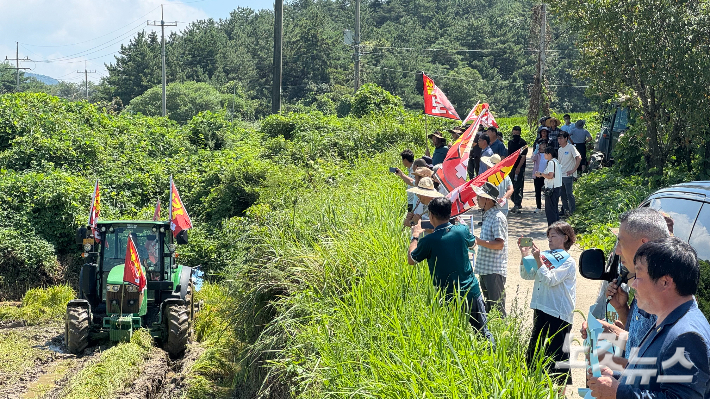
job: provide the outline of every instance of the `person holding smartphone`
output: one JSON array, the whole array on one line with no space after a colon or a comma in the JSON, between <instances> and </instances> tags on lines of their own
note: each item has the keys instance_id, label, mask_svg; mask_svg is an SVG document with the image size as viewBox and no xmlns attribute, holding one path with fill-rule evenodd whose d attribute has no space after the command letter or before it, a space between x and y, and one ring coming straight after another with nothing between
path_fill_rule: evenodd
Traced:
<instances>
[{"instance_id":1,"label":"person holding smartphone","mask_svg":"<svg viewBox=\"0 0 710 399\"><path fill-rule=\"evenodd\" d=\"M522 257L520 268L521 278L528 280L535 280L530 306L534 311L532 334L527 351L527 360L529 365L533 364L536 351L550 338L543 355L553 358L555 362L569 361L569 353L563 350L564 341L572 327L576 293L576 262L567 252L577 239L574 230L567 222L558 221L547 227L548 251L542 251L529 239L522 237L517 240ZM555 373L560 373L559 382L568 385L572 382L570 368L562 369L553 368Z\"/></svg>"}]
</instances>

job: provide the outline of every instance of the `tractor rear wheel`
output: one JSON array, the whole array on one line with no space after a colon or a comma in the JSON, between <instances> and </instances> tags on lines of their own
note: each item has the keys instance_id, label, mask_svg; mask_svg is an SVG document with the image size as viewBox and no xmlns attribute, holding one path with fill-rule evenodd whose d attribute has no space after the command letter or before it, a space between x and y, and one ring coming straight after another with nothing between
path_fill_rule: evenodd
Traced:
<instances>
[{"instance_id":1,"label":"tractor rear wheel","mask_svg":"<svg viewBox=\"0 0 710 399\"><path fill-rule=\"evenodd\" d=\"M178 358L185 352L188 341L189 325L189 315L187 307L183 305L169 305L166 307L167 337L165 347L171 358Z\"/></svg>"},{"instance_id":2,"label":"tractor rear wheel","mask_svg":"<svg viewBox=\"0 0 710 399\"><path fill-rule=\"evenodd\" d=\"M68 307L67 310L65 324L65 344L71 354L80 355L88 345L89 332L90 326L90 317L88 309L81 307Z\"/></svg>"}]
</instances>

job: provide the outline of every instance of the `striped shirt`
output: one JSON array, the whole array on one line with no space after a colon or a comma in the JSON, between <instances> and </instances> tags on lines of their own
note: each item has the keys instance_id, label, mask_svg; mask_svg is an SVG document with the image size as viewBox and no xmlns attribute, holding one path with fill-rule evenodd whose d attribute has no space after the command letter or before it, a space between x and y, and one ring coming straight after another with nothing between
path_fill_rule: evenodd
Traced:
<instances>
[{"instance_id":1,"label":"striped shirt","mask_svg":"<svg viewBox=\"0 0 710 399\"><path fill-rule=\"evenodd\" d=\"M480 275L497 274L507 276L508 248L508 229L506 217L498 206L494 206L483 214L483 220L481 228L480 237L482 240L491 241L500 238L504 240L504 247L500 250L494 250L480 246L478 250L477 259L475 263L475 273Z\"/></svg>"}]
</instances>

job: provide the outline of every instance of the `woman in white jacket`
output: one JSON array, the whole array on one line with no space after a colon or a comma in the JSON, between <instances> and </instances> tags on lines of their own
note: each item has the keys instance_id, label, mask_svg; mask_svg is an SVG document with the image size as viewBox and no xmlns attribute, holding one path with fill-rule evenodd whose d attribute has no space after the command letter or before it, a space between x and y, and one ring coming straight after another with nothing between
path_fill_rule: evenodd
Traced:
<instances>
[{"instance_id":1,"label":"woman in white jacket","mask_svg":"<svg viewBox=\"0 0 710 399\"><path fill-rule=\"evenodd\" d=\"M528 364L532 364L536 350L548 341L543 355L554 358L551 371L559 374L559 384L571 384L570 368L554 368L554 362L569 361L569 353L563 350L564 341L572 326L576 292L576 263L567 251L569 250L576 240L574 230L567 222L557 221L547 228L549 251L542 251L534 244L530 247L520 245L521 239L517 240L523 258L520 267L521 277L528 280L535 280L530 307L534 310L533 329L527 353Z\"/></svg>"}]
</instances>

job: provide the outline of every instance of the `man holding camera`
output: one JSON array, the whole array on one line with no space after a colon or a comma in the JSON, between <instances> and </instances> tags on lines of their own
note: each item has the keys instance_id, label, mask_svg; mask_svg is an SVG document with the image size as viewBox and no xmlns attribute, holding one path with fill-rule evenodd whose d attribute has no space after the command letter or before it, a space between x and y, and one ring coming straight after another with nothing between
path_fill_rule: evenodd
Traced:
<instances>
[{"instance_id":1,"label":"man holding camera","mask_svg":"<svg viewBox=\"0 0 710 399\"><path fill-rule=\"evenodd\" d=\"M444 197L436 197L428 205L430 221L434 228L432 232L421 238L423 231L420 221L412 226L412 237L408 252L408 264L413 265L426 259L434 284L444 292L448 299L455 294L465 296L468 308L469 322L475 329L483 334L492 342L493 338L486 326L487 318L479 284L470 263L468 248L475 245L476 240L466 225L454 225L450 224L451 206L450 200Z\"/></svg>"}]
</instances>

